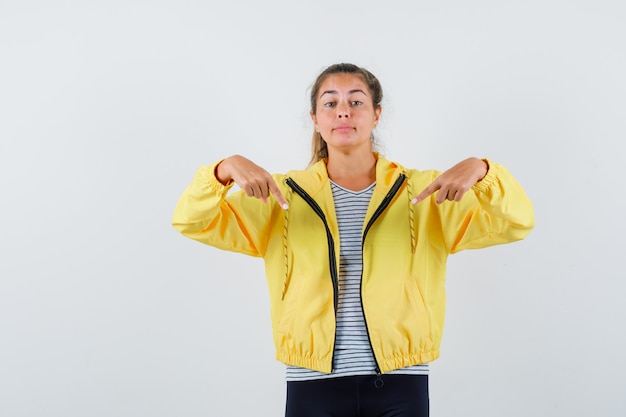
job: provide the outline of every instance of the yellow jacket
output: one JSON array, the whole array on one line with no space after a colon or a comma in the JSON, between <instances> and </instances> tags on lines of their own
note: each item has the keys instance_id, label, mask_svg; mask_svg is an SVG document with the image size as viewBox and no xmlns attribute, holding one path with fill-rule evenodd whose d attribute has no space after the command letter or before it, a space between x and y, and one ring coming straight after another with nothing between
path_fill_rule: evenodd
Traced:
<instances>
[{"instance_id":1,"label":"yellow jacket","mask_svg":"<svg viewBox=\"0 0 626 417\"><path fill-rule=\"evenodd\" d=\"M464 196L461 202L436 203L433 196L415 205L409 202L441 173L434 171L419 171L405 168L377 155L376 184L363 227L362 305L371 344L380 373L433 360L439 356L445 310L445 275L447 255L461 250L479 248L523 239L535 225L532 204L519 184L503 166L490 161L487 175ZM335 314L338 294L339 234L331 190L324 160L307 169L273 176L289 204L289 210L282 210L272 197L268 203L248 197L241 191L227 194L231 186L222 185L214 175L215 164L200 168L178 202L173 218L173 226L185 236L218 248L264 258L270 298L272 327L277 359L287 364L329 373L332 369L335 334Z\"/></svg>"}]
</instances>

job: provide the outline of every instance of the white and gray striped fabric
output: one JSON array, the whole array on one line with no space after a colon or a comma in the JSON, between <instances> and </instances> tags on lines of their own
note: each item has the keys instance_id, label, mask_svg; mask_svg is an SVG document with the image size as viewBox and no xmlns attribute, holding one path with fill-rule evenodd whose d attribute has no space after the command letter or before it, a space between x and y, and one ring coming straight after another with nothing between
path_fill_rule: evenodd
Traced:
<instances>
[{"instance_id":1,"label":"white and gray striped fabric","mask_svg":"<svg viewBox=\"0 0 626 417\"><path fill-rule=\"evenodd\" d=\"M339 293L337 315L337 326L333 370L331 374L326 374L303 368L292 366L287 367L286 377L287 381L298 381L347 376L375 374L376 365L367 332L362 306L360 292L362 268L362 229L367 209L374 189L375 183L363 190L357 192L346 189L331 182L332 190L340 235L340 252ZM405 374L428 375L428 365L424 364L392 371L393 374Z\"/></svg>"}]
</instances>

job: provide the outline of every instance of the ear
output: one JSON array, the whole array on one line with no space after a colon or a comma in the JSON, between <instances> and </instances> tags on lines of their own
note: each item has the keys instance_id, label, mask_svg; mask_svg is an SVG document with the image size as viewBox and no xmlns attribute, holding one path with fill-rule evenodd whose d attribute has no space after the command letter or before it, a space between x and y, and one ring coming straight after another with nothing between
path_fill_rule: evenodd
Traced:
<instances>
[{"instance_id":1,"label":"ear","mask_svg":"<svg viewBox=\"0 0 626 417\"><path fill-rule=\"evenodd\" d=\"M382 111L382 106L378 106L375 110L374 124L375 128L378 123L379 122Z\"/></svg>"},{"instance_id":2,"label":"ear","mask_svg":"<svg viewBox=\"0 0 626 417\"><path fill-rule=\"evenodd\" d=\"M312 110L310 110L309 113L314 125L314 128L316 132L319 132L319 129L316 116Z\"/></svg>"}]
</instances>

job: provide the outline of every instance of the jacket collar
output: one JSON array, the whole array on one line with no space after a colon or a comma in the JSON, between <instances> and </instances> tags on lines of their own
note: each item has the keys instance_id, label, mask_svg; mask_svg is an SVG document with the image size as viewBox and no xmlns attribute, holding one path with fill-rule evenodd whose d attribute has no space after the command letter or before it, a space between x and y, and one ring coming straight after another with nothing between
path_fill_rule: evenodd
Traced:
<instances>
[{"instance_id":1,"label":"jacket collar","mask_svg":"<svg viewBox=\"0 0 626 417\"><path fill-rule=\"evenodd\" d=\"M325 160L321 160L304 171L292 171L286 175L292 178L308 195L314 199L326 215L326 222L333 235L338 236L338 228L331 188L330 185ZM376 184L366 215L365 222L368 223L391 189L399 178L401 174L407 174L404 168L400 165L390 161L376 153L374 153L377 160L376 165ZM416 240L412 226L411 227L411 243L412 251L415 251ZM409 226L414 224L414 214L411 205L409 220ZM408 198L407 203L410 199L410 189L406 188ZM287 195L291 196L291 192Z\"/></svg>"},{"instance_id":2,"label":"jacket collar","mask_svg":"<svg viewBox=\"0 0 626 417\"><path fill-rule=\"evenodd\" d=\"M376 152L373 153L377 160L376 165L376 192L386 195L389 190L399 175L405 171L404 167L396 163L390 161ZM326 159L322 159L309 168L305 171L311 174L296 179L303 188L312 196L318 193L323 187L327 185L329 180L326 165Z\"/></svg>"}]
</instances>

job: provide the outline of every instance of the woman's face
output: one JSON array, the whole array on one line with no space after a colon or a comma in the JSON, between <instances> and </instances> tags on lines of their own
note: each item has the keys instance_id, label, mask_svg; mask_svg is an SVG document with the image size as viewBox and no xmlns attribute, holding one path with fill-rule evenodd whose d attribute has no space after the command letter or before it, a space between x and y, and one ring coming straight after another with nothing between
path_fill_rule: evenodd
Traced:
<instances>
[{"instance_id":1,"label":"woman's face","mask_svg":"<svg viewBox=\"0 0 626 417\"><path fill-rule=\"evenodd\" d=\"M360 76L355 74L338 73L328 76L321 85L317 97L316 113L310 112L315 127L327 144L330 157L332 152L339 151L344 153L359 149L365 149L372 150L371 140L372 130L378 123L381 111L380 107L374 108L370 92L366 84Z\"/></svg>"}]
</instances>

